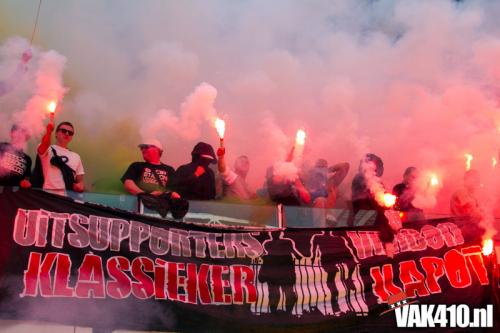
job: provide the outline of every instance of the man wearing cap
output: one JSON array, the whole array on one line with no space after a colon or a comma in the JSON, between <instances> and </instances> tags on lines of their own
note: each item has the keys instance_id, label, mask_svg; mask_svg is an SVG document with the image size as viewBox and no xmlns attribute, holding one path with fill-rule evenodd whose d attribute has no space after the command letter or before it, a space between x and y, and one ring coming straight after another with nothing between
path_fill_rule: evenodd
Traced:
<instances>
[{"instance_id":1,"label":"man wearing cap","mask_svg":"<svg viewBox=\"0 0 500 333\"><path fill-rule=\"evenodd\" d=\"M135 162L130 165L121 179L124 185L125 190L131 194L136 195L145 193L155 196L159 196L165 192L169 191L171 180L175 171L174 168L161 162L161 156L163 152L163 148L160 142L155 139L146 141L138 146L143 156L144 162ZM173 191L172 198L179 198L178 194Z\"/></svg>"},{"instance_id":2,"label":"man wearing cap","mask_svg":"<svg viewBox=\"0 0 500 333\"><path fill-rule=\"evenodd\" d=\"M214 172L210 169L209 165L212 164L217 163L214 150L211 145L204 142L200 142L195 145L191 154L192 156L192 162L181 166L177 170L174 177L174 189L184 198L190 200L210 200L215 199L216 191Z\"/></svg>"},{"instance_id":3,"label":"man wearing cap","mask_svg":"<svg viewBox=\"0 0 500 333\"><path fill-rule=\"evenodd\" d=\"M19 186L25 188L32 187L29 179L31 172L32 159L23 151L23 149L30 137L27 130L15 124L11 128L10 134L11 142L4 142L0 143L0 186Z\"/></svg>"}]
</instances>

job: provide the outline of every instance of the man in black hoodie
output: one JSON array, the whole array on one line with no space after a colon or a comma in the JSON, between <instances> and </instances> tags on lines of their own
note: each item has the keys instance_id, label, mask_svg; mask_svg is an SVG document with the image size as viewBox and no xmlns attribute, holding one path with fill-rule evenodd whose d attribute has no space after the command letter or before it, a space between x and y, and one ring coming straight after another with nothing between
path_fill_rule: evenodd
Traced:
<instances>
[{"instance_id":1,"label":"man in black hoodie","mask_svg":"<svg viewBox=\"0 0 500 333\"><path fill-rule=\"evenodd\" d=\"M394 233L385 214L386 207L380 205L375 198L375 193L372 193L369 182L379 182L384 170L383 162L381 158L374 154L367 154L360 163L359 172L353 179L352 184L352 198L353 216L355 220L358 212L362 210L367 211L373 211L376 213L375 218L375 226L377 226L380 232L380 238L383 243L391 243L394 238ZM369 169L374 172L368 172ZM380 183L382 187L384 186Z\"/></svg>"},{"instance_id":2,"label":"man in black hoodie","mask_svg":"<svg viewBox=\"0 0 500 333\"><path fill-rule=\"evenodd\" d=\"M214 173L209 167L210 163L217 163L214 150L211 145L204 142L200 142L195 145L191 154L192 156L192 162L188 164L183 165L178 168L174 176L173 187L183 198L190 200L210 200L214 199L216 194L215 177Z\"/></svg>"}]
</instances>

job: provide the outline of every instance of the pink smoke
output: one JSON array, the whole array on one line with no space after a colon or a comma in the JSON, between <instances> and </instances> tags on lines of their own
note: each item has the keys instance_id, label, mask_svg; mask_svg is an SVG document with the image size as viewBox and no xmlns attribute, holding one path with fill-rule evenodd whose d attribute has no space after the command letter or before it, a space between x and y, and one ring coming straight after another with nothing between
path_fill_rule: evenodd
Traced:
<instances>
[{"instance_id":1,"label":"pink smoke","mask_svg":"<svg viewBox=\"0 0 500 333\"><path fill-rule=\"evenodd\" d=\"M22 126L30 131L31 135L38 136L44 131L44 121L48 118L49 114L47 110L47 105L52 101L57 101L61 102L68 89L63 86L62 77L66 61L66 58L55 51L51 51L45 52L41 52L38 59L35 75L35 90L33 96L27 101L23 110L13 115L14 122Z\"/></svg>"}]
</instances>

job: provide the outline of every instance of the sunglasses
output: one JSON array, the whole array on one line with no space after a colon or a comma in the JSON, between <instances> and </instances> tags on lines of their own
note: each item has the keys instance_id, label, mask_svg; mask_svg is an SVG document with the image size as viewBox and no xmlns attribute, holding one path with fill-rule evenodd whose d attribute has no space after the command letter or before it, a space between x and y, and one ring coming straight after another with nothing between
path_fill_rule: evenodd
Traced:
<instances>
[{"instance_id":1,"label":"sunglasses","mask_svg":"<svg viewBox=\"0 0 500 333\"><path fill-rule=\"evenodd\" d=\"M73 131L62 128L60 129L59 130L59 131L66 135L73 136L74 134L74 132Z\"/></svg>"}]
</instances>

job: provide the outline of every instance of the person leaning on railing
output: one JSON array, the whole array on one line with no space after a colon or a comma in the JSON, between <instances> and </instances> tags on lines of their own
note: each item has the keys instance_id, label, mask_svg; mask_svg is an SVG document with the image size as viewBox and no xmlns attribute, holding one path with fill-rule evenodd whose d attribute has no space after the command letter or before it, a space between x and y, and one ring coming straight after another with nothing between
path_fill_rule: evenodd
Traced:
<instances>
[{"instance_id":1,"label":"person leaning on railing","mask_svg":"<svg viewBox=\"0 0 500 333\"><path fill-rule=\"evenodd\" d=\"M144 162L133 162L127 169L121 179L127 192L133 195L137 195L141 201L146 207L157 211L163 218L170 210L174 218L179 219L185 216L189 207L189 203L181 198L179 194L170 190L171 186L172 178L175 172L174 168L161 162L161 158L163 153L163 147L159 141L154 139L144 141L138 146L143 156Z\"/></svg>"},{"instance_id":2,"label":"person leaning on railing","mask_svg":"<svg viewBox=\"0 0 500 333\"><path fill-rule=\"evenodd\" d=\"M127 169L121 179L127 192L133 195L147 193L154 196L158 196L165 192L169 191L171 180L175 171L174 168L161 162L161 158L163 153L163 148L161 144L158 140L147 140L138 146L142 154L144 162L133 162ZM175 199L181 197L173 191L172 195Z\"/></svg>"}]
</instances>

